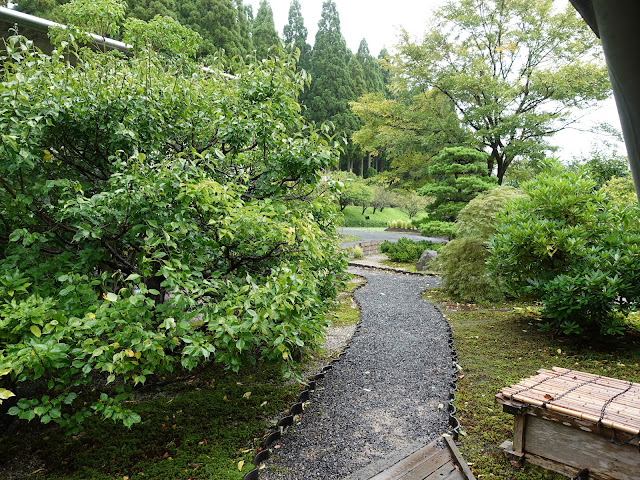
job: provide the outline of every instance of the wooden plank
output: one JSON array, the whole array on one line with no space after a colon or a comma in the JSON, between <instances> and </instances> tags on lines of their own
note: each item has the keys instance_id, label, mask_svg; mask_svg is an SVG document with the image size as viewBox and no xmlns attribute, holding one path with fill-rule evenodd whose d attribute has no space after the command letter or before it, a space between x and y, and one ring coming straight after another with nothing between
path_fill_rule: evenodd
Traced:
<instances>
[{"instance_id":1,"label":"wooden plank","mask_svg":"<svg viewBox=\"0 0 640 480\"><path fill-rule=\"evenodd\" d=\"M443 436L452 455L454 461L458 466L466 479L469 480L476 480L467 463L462 456L453 439L450 435L443 435Z\"/></svg>"},{"instance_id":2,"label":"wooden plank","mask_svg":"<svg viewBox=\"0 0 640 480\"><path fill-rule=\"evenodd\" d=\"M531 415L527 420L527 425L525 435L525 459L531 454L580 470L588 467L592 478L627 480L640 478L640 454L635 446L628 445L620 446L612 444L603 437L555 422L551 422Z\"/></svg>"},{"instance_id":3,"label":"wooden plank","mask_svg":"<svg viewBox=\"0 0 640 480\"><path fill-rule=\"evenodd\" d=\"M425 477L420 477L408 478L405 480L441 480L442 478L446 478L452 475L453 473L458 471L455 465L451 462L442 466Z\"/></svg>"},{"instance_id":4,"label":"wooden plank","mask_svg":"<svg viewBox=\"0 0 640 480\"><path fill-rule=\"evenodd\" d=\"M527 415L522 414L518 415L514 415L514 431L513 444L512 446L514 454L519 456L522 455L525 450L525 430L527 418Z\"/></svg>"},{"instance_id":5,"label":"wooden plank","mask_svg":"<svg viewBox=\"0 0 640 480\"><path fill-rule=\"evenodd\" d=\"M435 470L448 461L450 461L450 457L448 451L434 443L431 443L384 471L370 478L370 480L396 480L402 478L404 479L404 475L410 472L420 466L424 468Z\"/></svg>"},{"instance_id":6,"label":"wooden plank","mask_svg":"<svg viewBox=\"0 0 640 480\"><path fill-rule=\"evenodd\" d=\"M424 471L432 472L451 460L448 450L440 447L436 447L426 454L417 452L402 461L397 463L392 467L371 478L371 480L398 480L400 479L407 480L412 477L406 477L419 467L421 472Z\"/></svg>"}]
</instances>

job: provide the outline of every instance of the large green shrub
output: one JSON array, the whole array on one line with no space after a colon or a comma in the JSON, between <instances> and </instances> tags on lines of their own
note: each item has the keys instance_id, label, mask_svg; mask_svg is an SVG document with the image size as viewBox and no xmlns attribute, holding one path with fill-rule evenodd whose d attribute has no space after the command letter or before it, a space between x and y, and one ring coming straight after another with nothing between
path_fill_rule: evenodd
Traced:
<instances>
[{"instance_id":1,"label":"large green shrub","mask_svg":"<svg viewBox=\"0 0 640 480\"><path fill-rule=\"evenodd\" d=\"M423 252L428 249L437 251L441 248L441 244L437 244L424 240L416 241L403 237L396 242L383 241L380 245L380 251L388 257L391 261L404 263L415 262L419 259Z\"/></svg>"},{"instance_id":2,"label":"large green shrub","mask_svg":"<svg viewBox=\"0 0 640 480\"><path fill-rule=\"evenodd\" d=\"M437 261L441 274L444 280L443 290L454 299L472 303L485 303L498 301L503 299L496 276L487 272L486 263L489 256L488 247L488 240L495 231L495 216L504 206L507 201L525 195L520 191L514 188L500 186L483 193L471 200L460 212L456 224L456 238L447 243L440 251Z\"/></svg>"},{"instance_id":3,"label":"large green shrub","mask_svg":"<svg viewBox=\"0 0 640 480\"><path fill-rule=\"evenodd\" d=\"M336 207L314 191L321 169L329 168L338 156L303 120L296 98L303 85L292 58L272 59L250 66L235 65L236 79L222 77L179 55L171 59L149 52L130 57L81 51L74 67L58 52L45 56L19 37L9 38L0 69L0 373L3 387L17 395L18 401L8 412L23 419L55 422L75 430L83 419L93 414L131 424L141 419L126 406L137 385L156 381L162 375L215 360L234 370L260 359L292 363L303 347L320 341L325 324L324 313L331 304L344 271L344 262L335 245Z\"/></svg>"},{"instance_id":4,"label":"large green shrub","mask_svg":"<svg viewBox=\"0 0 640 480\"><path fill-rule=\"evenodd\" d=\"M581 173L567 172L556 166L522 187L528 197L514 200L498 217L497 232L491 243L490 269L495 275L500 275L506 292L519 297L527 296L542 300L549 326L569 334L596 332L611 334L622 332L621 316L637 306L640 299L640 220L637 208L622 208L610 205L603 194L595 190L596 183Z\"/></svg>"}]
</instances>

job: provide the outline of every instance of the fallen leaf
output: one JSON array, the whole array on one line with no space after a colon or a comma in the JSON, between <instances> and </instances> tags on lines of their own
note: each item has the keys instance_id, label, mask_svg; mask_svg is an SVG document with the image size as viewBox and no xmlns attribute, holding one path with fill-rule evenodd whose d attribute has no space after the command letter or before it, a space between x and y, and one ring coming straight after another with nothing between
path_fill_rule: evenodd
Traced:
<instances>
[{"instance_id":1,"label":"fallen leaf","mask_svg":"<svg viewBox=\"0 0 640 480\"><path fill-rule=\"evenodd\" d=\"M238 470L241 471L242 471L245 461L243 460L242 460L238 462Z\"/></svg>"},{"instance_id":2,"label":"fallen leaf","mask_svg":"<svg viewBox=\"0 0 640 480\"><path fill-rule=\"evenodd\" d=\"M247 399L250 398L251 394L251 392L245 392L247 393L243 394L243 398Z\"/></svg>"}]
</instances>

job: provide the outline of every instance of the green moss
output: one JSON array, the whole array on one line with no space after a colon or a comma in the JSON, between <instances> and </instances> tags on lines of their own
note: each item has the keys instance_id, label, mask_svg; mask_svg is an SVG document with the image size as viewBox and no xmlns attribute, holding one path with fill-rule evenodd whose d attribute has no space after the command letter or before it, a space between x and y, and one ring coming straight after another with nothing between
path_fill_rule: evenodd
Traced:
<instances>
[{"instance_id":1,"label":"green moss","mask_svg":"<svg viewBox=\"0 0 640 480\"><path fill-rule=\"evenodd\" d=\"M520 470L509 463L499 446L502 442L513 437L513 416L503 413L500 407L494 404L494 397L500 389L535 374L538 369L556 366L575 369L636 382L640 382L640 337L631 335L625 340L607 345L587 346L579 340L557 338L539 331L536 319L527 313L529 309L525 307L515 311L512 304L510 308L479 309L469 304L448 304L443 306L443 311L448 318L453 329L459 364L462 368L458 382L457 414L466 435L461 436L463 457L471 464L476 476L483 479L548 480L566 478L559 475L527 464ZM430 292L430 299L441 297L441 293Z\"/></svg>"},{"instance_id":2,"label":"green moss","mask_svg":"<svg viewBox=\"0 0 640 480\"><path fill-rule=\"evenodd\" d=\"M151 399L137 402L133 409L142 416L143 422L128 429L115 423L90 419L81 435L67 437L58 429L46 428L33 424L22 424L0 440L0 464L11 465L14 470L28 458L42 458L44 469L28 478L67 479L112 479L127 475L131 480L144 478L173 480L186 479L206 479L227 480L240 479L251 468L251 462L263 434L268 430L269 420L286 407L295 397L300 387L283 381L278 365L267 365L243 370L238 374L225 371L215 364L200 371L193 379L155 390L148 395ZM244 460L243 472L238 470L238 462Z\"/></svg>"}]
</instances>

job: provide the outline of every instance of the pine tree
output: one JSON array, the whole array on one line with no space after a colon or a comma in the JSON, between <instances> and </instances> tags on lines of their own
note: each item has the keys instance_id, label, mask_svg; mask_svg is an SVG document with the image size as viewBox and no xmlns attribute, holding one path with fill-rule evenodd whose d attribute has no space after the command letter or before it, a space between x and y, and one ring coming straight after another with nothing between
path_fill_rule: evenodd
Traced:
<instances>
[{"instance_id":1,"label":"pine tree","mask_svg":"<svg viewBox=\"0 0 640 480\"><path fill-rule=\"evenodd\" d=\"M311 47L307 42L308 31L304 24L304 20L301 11L301 5L299 0L293 0L290 6L288 18L288 24L284 26L283 35L284 33L284 45L291 51L298 49L300 53L300 57L298 61L298 70L302 70L309 71L311 64Z\"/></svg>"},{"instance_id":2,"label":"pine tree","mask_svg":"<svg viewBox=\"0 0 640 480\"><path fill-rule=\"evenodd\" d=\"M311 75L312 79L310 91L308 118L316 122L334 121L341 130L345 125L345 118L349 113L348 101L355 99L346 62L347 52L346 43L340 31L340 22L335 2L328 0L323 3L323 9L316 36L312 57Z\"/></svg>"},{"instance_id":3,"label":"pine tree","mask_svg":"<svg viewBox=\"0 0 640 480\"><path fill-rule=\"evenodd\" d=\"M358 98L369 91L368 86L365 80L365 76L363 68L357 56L352 56L352 57L348 64L349 73L355 98Z\"/></svg>"},{"instance_id":4,"label":"pine tree","mask_svg":"<svg viewBox=\"0 0 640 480\"><path fill-rule=\"evenodd\" d=\"M267 0L262 0L261 2L253 24L253 44L256 54L256 59L263 59L267 57L269 49L275 45L279 44L280 40L275 28L272 9Z\"/></svg>"},{"instance_id":5,"label":"pine tree","mask_svg":"<svg viewBox=\"0 0 640 480\"><path fill-rule=\"evenodd\" d=\"M182 24L191 28L202 36L203 42L200 52L202 56L216 54L222 49L227 57L238 56L244 56L243 41L237 21L238 12L233 0L185 0L178 4L179 20Z\"/></svg>"},{"instance_id":6,"label":"pine tree","mask_svg":"<svg viewBox=\"0 0 640 480\"><path fill-rule=\"evenodd\" d=\"M239 31L241 42L241 46L242 52L239 54L243 56L251 53L254 49L251 32L253 20L253 11L251 5L244 5L242 0L235 0L237 13L237 24Z\"/></svg>"},{"instance_id":7,"label":"pine tree","mask_svg":"<svg viewBox=\"0 0 640 480\"><path fill-rule=\"evenodd\" d=\"M154 18L157 15L167 16L176 19L178 19L176 0L127 0L127 16L136 18L147 22Z\"/></svg>"},{"instance_id":8,"label":"pine tree","mask_svg":"<svg viewBox=\"0 0 640 480\"><path fill-rule=\"evenodd\" d=\"M377 92L384 92L385 88L382 74L382 70L379 63L370 53L366 40L362 38L357 52L356 57L362 68L364 81L366 85L366 92L370 93Z\"/></svg>"}]
</instances>

